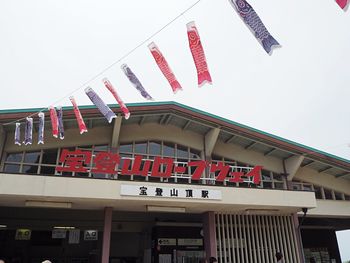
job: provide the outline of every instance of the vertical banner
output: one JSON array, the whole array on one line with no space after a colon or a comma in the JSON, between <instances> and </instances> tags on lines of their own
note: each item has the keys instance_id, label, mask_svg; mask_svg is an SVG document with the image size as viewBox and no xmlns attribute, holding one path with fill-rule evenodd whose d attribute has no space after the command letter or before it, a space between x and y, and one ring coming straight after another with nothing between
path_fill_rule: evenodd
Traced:
<instances>
[{"instance_id":1,"label":"vertical banner","mask_svg":"<svg viewBox=\"0 0 350 263\"><path fill-rule=\"evenodd\" d=\"M111 83L107 78L105 78L102 80L105 86L112 94L117 101L121 109L124 114L125 119L128 119L130 117L130 113L128 109L120 97Z\"/></svg>"},{"instance_id":2,"label":"vertical banner","mask_svg":"<svg viewBox=\"0 0 350 263\"><path fill-rule=\"evenodd\" d=\"M49 107L50 116L52 127L52 133L53 137L58 138L58 120L56 111L54 107L52 106Z\"/></svg>"},{"instance_id":3,"label":"vertical banner","mask_svg":"<svg viewBox=\"0 0 350 263\"><path fill-rule=\"evenodd\" d=\"M64 133L63 116L63 111L61 106L58 106L57 109L58 125L59 137L62 141L64 138Z\"/></svg>"},{"instance_id":4,"label":"vertical banner","mask_svg":"<svg viewBox=\"0 0 350 263\"><path fill-rule=\"evenodd\" d=\"M280 45L270 34L266 28L258 15L254 10L250 4L245 0L229 0L232 5L239 14L245 23L251 30L254 34L258 41L260 42L267 53L270 54L273 46L278 46Z\"/></svg>"},{"instance_id":5,"label":"vertical banner","mask_svg":"<svg viewBox=\"0 0 350 263\"><path fill-rule=\"evenodd\" d=\"M102 113L109 123L111 123L114 118L118 118L117 117L115 114L106 104L97 94L92 88L88 87L85 90L86 95L87 95L92 102L99 110Z\"/></svg>"},{"instance_id":6,"label":"vertical banner","mask_svg":"<svg viewBox=\"0 0 350 263\"><path fill-rule=\"evenodd\" d=\"M20 125L21 125L20 123L16 123L15 134L14 141L15 139L15 144L20 145L21 145L20 134Z\"/></svg>"},{"instance_id":7,"label":"vertical banner","mask_svg":"<svg viewBox=\"0 0 350 263\"><path fill-rule=\"evenodd\" d=\"M88 131L84 121L82 117L81 113L75 100L73 96L69 97L69 98L73 106L74 113L79 127L80 133L81 134Z\"/></svg>"},{"instance_id":8,"label":"vertical banner","mask_svg":"<svg viewBox=\"0 0 350 263\"><path fill-rule=\"evenodd\" d=\"M336 0L337 4L343 9L345 9L346 5L347 7L348 0Z\"/></svg>"},{"instance_id":9,"label":"vertical banner","mask_svg":"<svg viewBox=\"0 0 350 263\"><path fill-rule=\"evenodd\" d=\"M208 68L205 55L204 50L202 46L199 34L194 21L187 23L187 30L189 45L193 58L197 71L198 82L198 86L200 87L207 83L212 85L212 80Z\"/></svg>"},{"instance_id":10,"label":"vertical banner","mask_svg":"<svg viewBox=\"0 0 350 263\"><path fill-rule=\"evenodd\" d=\"M68 243L71 244L79 244L80 240L80 230L78 229L72 229L74 230L69 230L69 238Z\"/></svg>"},{"instance_id":11,"label":"vertical banner","mask_svg":"<svg viewBox=\"0 0 350 263\"><path fill-rule=\"evenodd\" d=\"M25 131L24 142L22 142L26 145L28 145L32 144L32 140L33 126L33 118L29 117L27 117L26 120L25 127Z\"/></svg>"},{"instance_id":12,"label":"vertical banner","mask_svg":"<svg viewBox=\"0 0 350 263\"><path fill-rule=\"evenodd\" d=\"M177 80L173 72L167 62L165 58L159 49L157 45L153 42L148 45L148 47L158 66L161 71L165 77L168 81L174 93L175 93L179 90L183 90L181 86Z\"/></svg>"},{"instance_id":13,"label":"vertical banner","mask_svg":"<svg viewBox=\"0 0 350 263\"><path fill-rule=\"evenodd\" d=\"M44 144L44 132L45 118L45 114L43 112L39 112L38 114L39 120L38 138L38 144Z\"/></svg>"},{"instance_id":14,"label":"vertical banner","mask_svg":"<svg viewBox=\"0 0 350 263\"><path fill-rule=\"evenodd\" d=\"M123 64L122 63L121 68L129 80L132 84L140 93L145 99L149 100L153 100L153 99L150 95L145 89L139 80L129 67L125 64Z\"/></svg>"}]
</instances>

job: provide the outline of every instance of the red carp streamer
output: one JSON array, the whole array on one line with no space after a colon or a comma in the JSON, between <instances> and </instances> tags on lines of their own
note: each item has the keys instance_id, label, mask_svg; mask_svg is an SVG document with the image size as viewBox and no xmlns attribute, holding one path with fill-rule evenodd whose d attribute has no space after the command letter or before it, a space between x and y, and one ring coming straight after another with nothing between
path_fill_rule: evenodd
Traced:
<instances>
[{"instance_id":1,"label":"red carp streamer","mask_svg":"<svg viewBox=\"0 0 350 263\"><path fill-rule=\"evenodd\" d=\"M74 114L75 114L78 125L79 126L80 134L82 134L88 131L84 121L82 117L81 113L75 100L73 96L69 97L69 98L73 106Z\"/></svg>"},{"instance_id":2,"label":"red carp streamer","mask_svg":"<svg viewBox=\"0 0 350 263\"><path fill-rule=\"evenodd\" d=\"M348 0L336 0L337 4L343 9L345 9L346 5L347 7Z\"/></svg>"},{"instance_id":3,"label":"red carp streamer","mask_svg":"<svg viewBox=\"0 0 350 263\"><path fill-rule=\"evenodd\" d=\"M174 93L175 93L179 90L183 90L181 86L177 80L173 72L167 62L165 58L157 46L154 42L153 42L148 45L148 46L151 52L151 53L155 60L159 68L162 72L165 77L168 81Z\"/></svg>"},{"instance_id":4,"label":"red carp streamer","mask_svg":"<svg viewBox=\"0 0 350 263\"><path fill-rule=\"evenodd\" d=\"M105 78L102 80L105 86L112 94L117 101L121 109L124 114L125 119L128 119L130 117L130 113L128 109L116 91L110 81L106 78Z\"/></svg>"},{"instance_id":5,"label":"red carp streamer","mask_svg":"<svg viewBox=\"0 0 350 263\"><path fill-rule=\"evenodd\" d=\"M52 106L50 106L49 109L51 121L52 127L52 135L56 138L58 138L58 119L56 111L54 107Z\"/></svg>"},{"instance_id":6,"label":"red carp streamer","mask_svg":"<svg viewBox=\"0 0 350 263\"><path fill-rule=\"evenodd\" d=\"M187 23L187 31L189 43L189 45L194 61L197 70L198 82L199 87L200 87L206 83L212 84L212 80L209 72L207 64L206 59L198 31L195 25L194 21Z\"/></svg>"}]
</instances>

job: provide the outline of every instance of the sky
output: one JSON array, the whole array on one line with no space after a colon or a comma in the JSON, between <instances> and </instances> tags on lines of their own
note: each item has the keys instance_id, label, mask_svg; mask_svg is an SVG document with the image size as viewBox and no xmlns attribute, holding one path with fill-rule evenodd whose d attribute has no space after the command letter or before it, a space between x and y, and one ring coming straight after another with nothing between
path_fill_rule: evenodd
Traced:
<instances>
[{"instance_id":1,"label":"sky","mask_svg":"<svg viewBox=\"0 0 350 263\"><path fill-rule=\"evenodd\" d=\"M334 0L284 1L266 0L262 1L254 0L249 1L259 15L270 32L283 45L268 56L227 0L202 0L196 6L124 59L89 84L107 103L115 103L114 99L104 87L101 80L104 76L110 79L125 103L146 102L130 84L120 68L122 63L127 63L156 101L174 101L203 110L290 140L349 159L350 155L349 89L350 39L350 10L344 12L336 4ZM104 69L118 60L190 6L196 0L152 0L144 1L84 0L69 1L39 0L23 1L3 1L0 11L0 88L1 92L0 109L33 108L46 107L50 105L70 105L68 95ZM200 35L214 84L198 88L195 66L188 46L186 24L194 20ZM157 44L183 87L183 91L173 94L170 87L158 68L147 47L152 40ZM73 93L79 105L91 104L84 92L86 85Z\"/></svg>"}]
</instances>

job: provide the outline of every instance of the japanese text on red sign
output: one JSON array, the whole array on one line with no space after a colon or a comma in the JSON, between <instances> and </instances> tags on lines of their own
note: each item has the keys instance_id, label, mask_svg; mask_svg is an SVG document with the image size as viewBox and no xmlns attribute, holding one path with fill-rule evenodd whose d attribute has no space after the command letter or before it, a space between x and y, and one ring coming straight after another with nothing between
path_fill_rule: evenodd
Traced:
<instances>
[{"instance_id":1,"label":"japanese text on red sign","mask_svg":"<svg viewBox=\"0 0 350 263\"><path fill-rule=\"evenodd\" d=\"M252 184L260 184L262 166L256 166L252 168L246 168L248 172L237 171L223 162L210 162L202 160L191 161L184 163L177 163L171 158L155 156L153 160L145 159L140 155L136 155L133 159L129 158L122 158L118 153L104 152L98 152L94 157L91 151L77 150L71 151L64 149L61 154L59 161L62 165L56 167L56 172L72 172L85 173L114 174L148 176L162 178L167 178L171 177L173 173L185 173L190 167L192 172L190 180L199 181L207 168L210 173L216 173L215 180L220 182L227 181L237 183L241 183L248 179Z\"/></svg>"}]
</instances>

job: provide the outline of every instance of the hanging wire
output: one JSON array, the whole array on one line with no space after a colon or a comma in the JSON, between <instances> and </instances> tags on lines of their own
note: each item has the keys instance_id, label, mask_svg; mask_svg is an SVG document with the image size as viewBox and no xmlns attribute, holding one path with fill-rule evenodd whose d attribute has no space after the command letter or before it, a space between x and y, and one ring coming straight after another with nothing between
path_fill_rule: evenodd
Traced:
<instances>
[{"instance_id":1,"label":"hanging wire","mask_svg":"<svg viewBox=\"0 0 350 263\"><path fill-rule=\"evenodd\" d=\"M149 41L155 36L158 34L177 20L187 12L194 8L198 3L202 1L203 0L197 0L197 1L183 11L178 15L171 20L158 30L149 36L149 37L142 41L137 45L114 62L89 79L82 84L77 88L72 91L61 98L57 100L50 104L50 105L54 105L70 96L74 93L80 90L86 86L88 84L96 79L102 75L111 68L133 53L139 48ZM10 122L2 124L4 126L12 124L23 120L27 117L31 117L38 114L40 112L47 110L47 108L42 108L40 111L33 113L30 115Z\"/></svg>"}]
</instances>

